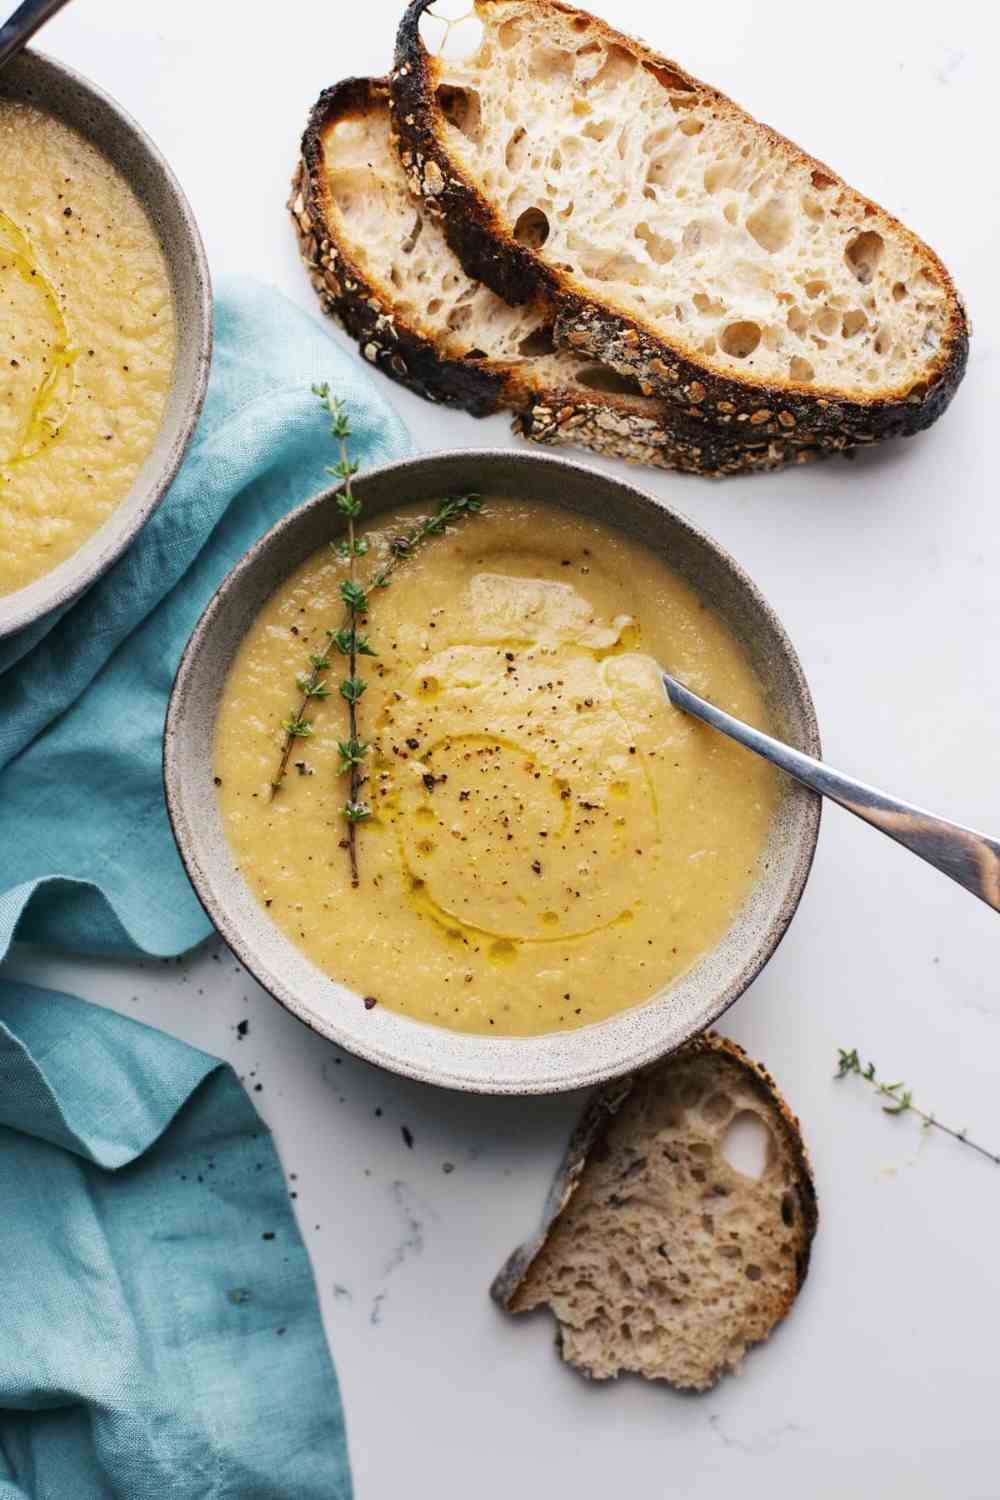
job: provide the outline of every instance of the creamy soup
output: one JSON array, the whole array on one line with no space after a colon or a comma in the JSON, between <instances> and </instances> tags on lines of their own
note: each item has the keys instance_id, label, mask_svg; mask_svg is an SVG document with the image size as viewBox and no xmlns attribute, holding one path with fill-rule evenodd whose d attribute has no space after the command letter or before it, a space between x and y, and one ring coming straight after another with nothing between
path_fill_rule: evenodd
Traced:
<instances>
[{"instance_id":1,"label":"creamy soup","mask_svg":"<svg viewBox=\"0 0 1000 1500\"><path fill-rule=\"evenodd\" d=\"M79 548L124 498L155 441L172 375L175 343L174 320L168 273L156 235L127 183L105 157L69 127L31 105L0 99L0 595L11 593L41 577Z\"/></svg>"},{"instance_id":2,"label":"creamy soup","mask_svg":"<svg viewBox=\"0 0 1000 1500\"><path fill-rule=\"evenodd\" d=\"M362 735L373 742L366 795L375 812L357 831L361 886L352 890L341 815L346 783L337 776L338 742L347 738L345 703L336 693L312 707L314 735L295 742L289 776L275 798L269 793L297 677L343 614L337 590L344 566L329 549L311 558L274 594L247 634L228 678L218 720L215 768L225 826L238 866L272 919L322 969L367 998L421 1020L469 1032L532 1034L581 1026L637 1004L677 977L722 936L755 879L776 799L775 775L764 763L667 705L654 662L660 660L733 714L765 728L763 693L742 650L717 617L649 550L616 531L557 508L495 499L414 554L374 598L367 629L377 657L361 659L369 685L360 705ZM373 524L367 567L387 553L389 539L420 512L403 510ZM343 658L333 656L332 684L342 676Z\"/></svg>"}]
</instances>

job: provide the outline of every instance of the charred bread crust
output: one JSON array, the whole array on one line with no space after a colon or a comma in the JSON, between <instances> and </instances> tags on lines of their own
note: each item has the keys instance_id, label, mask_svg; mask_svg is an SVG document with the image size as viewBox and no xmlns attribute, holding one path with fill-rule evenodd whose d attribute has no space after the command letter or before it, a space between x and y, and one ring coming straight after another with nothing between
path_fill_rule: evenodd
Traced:
<instances>
[{"instance_id":1,"label":"charred bread crust","mask_svg":"<svg viewBox=\"0 0 1000 1500\"><path fill-rule=\"evenodd\" d=\"M487 359L453 359L441 353L437 344L400 319L390 298L367 279L350 245L338 238L329 209L329 190L324 166L323 137L330 124L388 105L388 85L383 79L351 78L323 91L309 115L288 205L299 242L300 254L325 311L336 317L359 345L365 358L392 378L432 402L456 406L475 416L525 408L554 409L555 425L565 431L570 420L579 428L581 414L592 418L609 409L626 417L635 404L628 396L607 393L580 406L578 392L551 390L532 376L530 365L511 365ZM529 426L547 425L529 420Z\"/></svg>"},{"instance_id":2,"label":"charred bread crust","mask_svg":"<svg viewBox=\"0 0 1000 1500\"><path fill-rule=\"evenodd\" d=\"M787 1314L807 1277L812 1245L818 1223L818 1205L812 1171L798 1121L782 1097L771 1075L736 1043L711 1031L692 1040L669 1058L599 1089L590 1099L572 1135L548 1195L538 1232L510 1255L491 1285L490 1296L504 1311L517 1312L516 1298L537 1256L544 1247L556 1222L576 1193L590 1154L601 1145L611 1122L637 1085L657 1071L699 1054L722 1054L737 1064L744 1079L767 1108L769 1120L781 1134L795 1168L793 1191L800 1218L802 1244L795 1257L795 1285L776 1322Z\"/></svg>"},{"instance_id":3,"label":"charred bread crust","mask_svg":"<svg viewBox=\"0 0 1000 1500\"><path fill-rule=\"evenodd\" d=\"M434 0L411 0L398 28L394 66L389 83L394 137L412 192L442 220L448 243L469 276L482 282L509 304L517 305L537 299L557 305L558 293L555 275L507 233L493 209L453 165L437 134L443 116L437 102L434 62L423 43L419 30L420 19Z\"/></svg>"},{"instance_id":4,"label":"charred bread crust","mask_svg":"<svg viewBox=\"0 0 1000 1500\"><path fill-rule=\"evenodd\" d=\"M487 364L446 358L431 342L401 321L378 288L370 284L348 246L337 240L328 211L328 191L323 163L323 132L333 120L358 115L386 101L386 85L374 79L351 78L323 91L311 112L301 143L301 157L293 177L289 208L298 238L301 257L325 311L337 317L359 346L365 359L417 394L430 401L461 408L477 417L508 408L505 375Z\"/></svg>"},{"instance_id":5,"label":"charred bread crust","mask_svg":"<svg viewBox=\"0 0 1000 1500\"><path fill-rule=\"evenodd\" d=\"M720 375L673 347L650 326L588 296L568 275L556 272L515 240L494 210L451 159L442 144L443 115L436 96L436 67L420 36L419 21L433 0L412 0L399 25L391 88L394 135L413 192L443 219L448 242L466 271L513 304L537 298L552 305L557 343L588 354L642 383L644 388L692 416L736 433L745 427L758 429L761 437L801 436L811 445L835 450L913 434L930 427L949 405L966 371L970 330L962 299L939 257L887 211L856 193L869 211L883 213L904 238L916 245L951 299L950 333L925 379L887 395L860 398L832 388ZM628 47L666 87L702 94L746 115L738 105L673 62L595 18L592 24L608 39ZM822 187L849 187L839 175L769 127L754 121L776 150L809 164ZM535 0L535 4L577 15L579 9L556 0ZM485 8L494 0L478 0Z\"/></svg>"}]
</instances>

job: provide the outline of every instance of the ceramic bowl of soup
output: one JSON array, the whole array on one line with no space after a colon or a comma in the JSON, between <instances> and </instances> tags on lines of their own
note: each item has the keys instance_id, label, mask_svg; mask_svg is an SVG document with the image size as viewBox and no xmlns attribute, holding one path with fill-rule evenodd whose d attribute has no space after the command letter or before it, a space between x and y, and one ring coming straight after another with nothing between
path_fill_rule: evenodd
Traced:
<instances>
[{"instance_id":1,"label":"ceramic bowl of soup","mask_svg":"<svg viewBox=\"0 0 1000 1500\"><path fill-rule=\"evenodd\" d=\"M204 398L211 351L211 286L199 233L184 195L165 161L135 122L92 84L45 56L25 51L0 72L0 407L0 636L9 635L73 599L118 558L159 504L181 461Z\"/></svg>"},{"instance_id":2,"label":"ceramic bowl of soup","mask_svg":"<svg viewBox=\"0 0 1000 1500\"><path fill-rule=\"evenodd\" d=\"M313 1030L379 1065L438 1085L498 1094L568 1090L626 1073L667 1053L718 1019L766 964L793 916L812 861L820 817L817 798L665 701L657 661L714 701L814 755L820 750L813 706L796 654L773 611L734 559L690 522L632 485L566 460L506 451L459 451L421 456L359 475L354 492L363 505L353 577L367 587L355 736L340 684L350 673L341 586L351 572L333 492L317 496L272 528L225 580L198 624L177 671L165 732L165 790L176 840L192 882L216 928L268 991ZM478 496L478 508L426 533L442 497ZM354 738L363 747L356 786L342 764ZM366 815L351 828L344 809L352 800ZM370 587L388 569L388 588Z\"/></svg>"}]
</instances>

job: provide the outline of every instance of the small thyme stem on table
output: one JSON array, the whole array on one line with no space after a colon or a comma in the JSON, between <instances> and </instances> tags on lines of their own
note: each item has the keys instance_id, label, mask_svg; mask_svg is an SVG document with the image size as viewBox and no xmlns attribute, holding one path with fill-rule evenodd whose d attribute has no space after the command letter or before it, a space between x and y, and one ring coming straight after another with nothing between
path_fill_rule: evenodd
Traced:
<instances>
[{"instance_id":1,"label":"small thyme stem on table","mask_svg":"<svg viewBox=\"0 0 1000 1500\"><path fill-rule=\"evenodd\" d=\"M436 514L389 542L389 558L365 586L357 580L357 559L369 551L368 539L356 535L356 524L363 507L353 490L353 478L359 468L349 454L350 425L343 405L325 384L313 386L313 392L323 403L331 417L331 434L339 445L339 460L326 471L342 481L334 500L346 522L347 538L333 545L338 557L348 562L348 576L340 580L339 593L345 607L344 622L338 630L327 630L328 652L309 655L310 672L297 680L301 696L297 707L281 724L284 736L275 775L270 784L270 800L277 795L285 779L293 745L297 739L311 737L315 729L307 714L310 702L331 696L326 673L330 666L329 650L334 649L347 658L349 674L338 685L348 711L348 739L338 743L340 758L338 774L349 776L349 794L341 812L348 825L346 840L353 888L360 884L356 835L357 825L371 817L371 807L360 798L366 780L362 765L372 746L360 738L358 705L368 685L358 671L359 657L377 655L359 629L367 615L371 590L388 587L392 574L427 538L444 533L448 523L478 512L482 503L476 495L450 496L438 502Z\"/></svg>"},{"instance_id":2,"label":"small thyme stem on table","mask_svg":"<svg viewBox=\"0 0 1000 1500\"><path fill-rule=\"evenodd\" d=\"M857 1075L870 1084L878 1096L891 1101L882 1105L883 1112L890 1115L915 1114L921 1121L925 1129L935 1128L996 1164L1000 1164L1000 1155L969 1139L965 1129L958 1130L943 1123L932 1114L918 1107L913 1101L912 1091L900 1081L890 1084L878 1078L875 1062L862 1063L856 1048L848 1049L838 1048L839 1057L838 1070L834 1076L838 1080L850 1075Z\"/></svg>"}]
</instances>

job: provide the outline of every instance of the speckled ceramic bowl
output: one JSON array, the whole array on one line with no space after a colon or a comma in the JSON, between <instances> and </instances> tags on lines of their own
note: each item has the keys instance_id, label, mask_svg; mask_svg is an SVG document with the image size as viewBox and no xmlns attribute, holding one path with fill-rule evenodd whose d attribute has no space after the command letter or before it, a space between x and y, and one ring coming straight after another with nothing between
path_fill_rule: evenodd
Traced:
<instances>
[{"instance_id":1,"label":"speckled ceramic bowl","mask_svg":"<svg viewBox=\"0 0 1000 1500\"><path fill-rule=\"evenodd\" d=\"M98 147L118 168L147 212L160 240L170 275L176 313L177 347L173 380L157 440L128 493L105 523L69 558L29 586L0 597L0 638L9 635L73 599L117 560L157 507L179 466L203 402L209 370L212 337L210 280L200 236L189 206L170 168L142 130L116 103L89 82L48 57L28 50L8 63L0 74L0 97L27 101L64 121Z\"/></svg>"},{"instance_id":2,"label":"speckled ceramic bowl","mask_svg":"<svg viewBox=\"0 0 1000 1500\"><path fill-rule=\"evenodd\" d=\"M243 963L284 1006L321 1035L390 1070L448 1087L498 1094L539 1093L573 1089L620 1075L667 1053L714 1022L760 972L781 939L797 907L813 858L819 823L819 800L789 780L775 817L760 879L724 939L681 979L631 1011L577 1030L532 1038L474 1037L412 1020L382 1006L366 1011L357 996L325 975L273 924L238 874L224 834L213 783L213 742L217 710L228 670L245 633L268 597L303 560L330 541L333 510L328 497L318 496L277 524L227 577L204 613L181 660L168 712L164 749L167 803L179 849L195 888L213 922ZM767 692L778 732L796 747L818 756L819 740L811 697L794 651L777 618L752 582L719 546L681 517L640 490L582 465L528 452L466 450L425 455L365 473L355 483L368 517L400 504L468 490L548 502L611 522L650 547L687 579L745 645Z\"/></svg>"}]
</instances>

